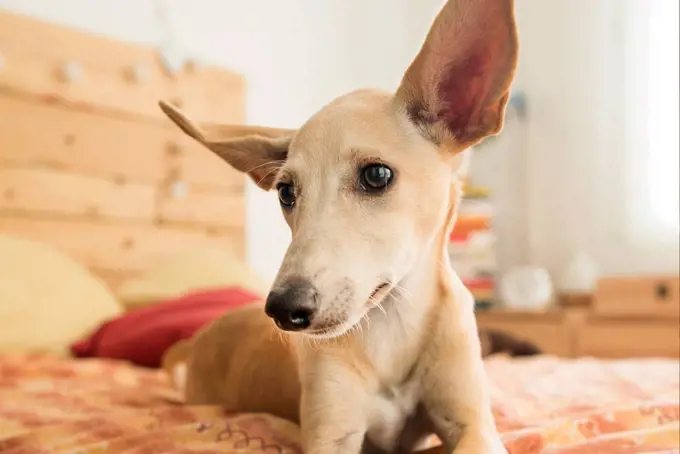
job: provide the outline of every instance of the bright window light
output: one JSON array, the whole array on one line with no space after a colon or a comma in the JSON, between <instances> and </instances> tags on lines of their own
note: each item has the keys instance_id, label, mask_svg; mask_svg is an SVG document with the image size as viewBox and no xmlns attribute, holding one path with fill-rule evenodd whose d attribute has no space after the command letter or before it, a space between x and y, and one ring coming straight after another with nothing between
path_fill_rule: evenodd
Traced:
<instances>
[{"instance_id":1,"label":"bright window light","mask_svg":"<svg viewBox=\"0 0 680 454\"><path fill-rule=\"evenodd\" d=\"M646 172L647 176L647 195L652 216L660 229L677 236L680 232L679 196L680 188L679 168L680 144L679 138L680 108L679 101L680 31L679 20L680 12L678 0L650 0L648 4L650 9L648 61L648 100L647 111L648 155Z\"/></svg>"}]
</instances>

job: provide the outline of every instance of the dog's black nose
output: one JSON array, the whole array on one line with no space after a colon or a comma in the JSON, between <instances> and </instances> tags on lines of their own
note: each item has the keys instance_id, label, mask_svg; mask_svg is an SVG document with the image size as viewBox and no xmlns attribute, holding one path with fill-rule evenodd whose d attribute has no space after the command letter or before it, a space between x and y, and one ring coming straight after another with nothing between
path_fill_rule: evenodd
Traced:
<instances>
[{"instance_id":1,"label":"dog's black nose","mask_svg":"<svg viewBox=\"0 0 680 454\"><path fill-rule=\"evenodd\" d=\"M309 327L318 308L318 293L316 289L309 281L303 280L296 280L290 282L279 288L271 290L266 300L265 311L268 316L274 319L275 323L280 329L288 331L299 331Z\"/></svg>"}]
</instances>

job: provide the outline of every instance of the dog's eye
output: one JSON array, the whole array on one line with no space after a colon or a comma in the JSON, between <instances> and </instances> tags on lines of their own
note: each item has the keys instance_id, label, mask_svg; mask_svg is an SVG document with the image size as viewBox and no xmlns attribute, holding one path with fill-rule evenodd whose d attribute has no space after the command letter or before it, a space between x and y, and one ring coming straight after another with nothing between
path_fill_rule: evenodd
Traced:
<instances>
[{"instance_id":1,"label":"dog's eye","mask_svg":"<svg viewBox=\"0 0 680 454\"><path fill-rule=\"evenodd\" d=\"M280 183L277 187L279 200L281 205L289 208L293 206L295 202L296 197L295 196L295 189L293 185L285 183Z\"/></svg>"},{"instance_id":2,"label":"dog's eye","mask_svg":"<svg viewBox=\"0 0 680 454\"><path fill-rule=\"evenodd\" d=\"M385 165L381 164L372 164L362 168L360 172L360 184L364 190L373 191L385 189L390 183L394 174L391 169Z\"/></svg>"}]
</instances>

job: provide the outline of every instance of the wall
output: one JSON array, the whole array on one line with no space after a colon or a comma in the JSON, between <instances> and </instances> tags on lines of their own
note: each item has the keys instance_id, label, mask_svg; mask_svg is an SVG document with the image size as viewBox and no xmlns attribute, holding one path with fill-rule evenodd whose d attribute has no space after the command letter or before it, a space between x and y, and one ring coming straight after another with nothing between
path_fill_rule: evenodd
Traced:
<instances>
[{"instance_id":1,"label":"wall","mask_svg":"<svg viewBox=\"0 0 680 454\"><path fill-rule=\"evenodd\" d=\"M518 17L524 57L521 62L516 84L528 92L530 117L527 133L525 178L527 202L527 255L530 262L546 266L554 273L558 272L574 250L583 248L595 254L597 237L592 227L597 224L597 187L603 182L597 179L603 149L609 148L600 109L609 103L599 85L602 69L598 64L607 65L600 58L608 45L609 31L598 9L605 2L582 2L577 9L569 0L545 2L526 0L518 3Z\"/></svg>"},{"instance_id":2,"label":"wall","mask_svg":"<svg viewBox=\"0 0 680 454\"><path fill-rule=\"evenodd\" d=\"M228 67L245 75L249 81L248 108L248 123L295 128L330 99L352 89L367 86L391 89L395 88L403 71L415 54L442 0L327 0L251 1L223 0L219 2L208 0L154 2L150 0L63 0L57 3L46 0L0 0L0 7L134 42L158 44L166 38L164 24L158 20L157 7L164 4L165 23L186 53ZM247 192L248 257L254 268L267 277L273 277L289 240L289 233L283 222L275 197L250 185Z\"/></svg>"},{"instance_id":3,"label":"wall","mask_svg":"<svg viewBox=\"0 0 680 454\"><path fill-rule=\"evenodd\" d=\"M574 251L585 250L594 258L602 274L678 272L678 246L650 248L640 246L653 240L649 231L634 239L630 234L630 215L644 215L646 210L634 207L630 190L642 192L644 187L631 188L627 180L629 172L636 172L631 157L641 154L641 148L626 139L626 129L633 125L626 124L624 116L629 88L626 84L627 6L645 0L580 2L577 9L573 0L523 0L516 3L521 46L520 63L516 81L517 88L525 90L529 101L529 121L526 126L525 164L522 173L526 203L526 257L528 262L545 266L557 276ZM648 179L639 183L648 186Z\"/></svg>"}]
</instances>

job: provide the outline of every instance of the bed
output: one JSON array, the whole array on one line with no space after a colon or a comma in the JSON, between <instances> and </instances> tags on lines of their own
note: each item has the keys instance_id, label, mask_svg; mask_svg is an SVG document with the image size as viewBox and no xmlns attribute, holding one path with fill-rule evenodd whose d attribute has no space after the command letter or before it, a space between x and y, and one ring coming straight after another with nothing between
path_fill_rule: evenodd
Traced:
<instances>
[{"instance_id":1,"label":"bed","mask_svg":"<svg viewBox=\"0 0 680 454\"><path fill-rule=\"evenodd\" d=\"M243 122L245 83L239 74L202 66L186 65L180 72L168 74L154 51L0 11L0 53L4 56L0 77L0 260L0 287L0 453L300 453L298 428L268 415L226 414L219 407L185 405L162 371L112 359L73 359L64 348L108 319L195 288L230 284L230 279L254 288L260 285L239 265L227 267L225 262L243 256L244 222L244 178L189 142L163 119L156 107L157 99L169 99L202 120ZM486 360L497 423L511 453L677 452L680 448L678 359L644 359L609 361L586 358L568 360L550 356L513 359L500 355ZM34 277L22 281L21 273Z\"/></svg>"},{"instance_id":2,"label":"bed","mask_svg":"<svg viewBox=\"0 0 680 454\"><path fill-rule=\"evenodd\" d=\"M293 425L266 415L250 414L226 414L218 407L182 405L180 396L171 388L162 372L113 361L55 359L50 356L0 357L0 452L7 454L30 453L277 453L301 453L298 429ZM665 359L602 361L590 359L568 360L546 357L517 360L499 356L488 359L487 366L491 379L496 421L510 453L574 453L619 452L624 453L674 452L680 448L680 435L678 397L678 361Z\"/></svg>"}]
</instances>

